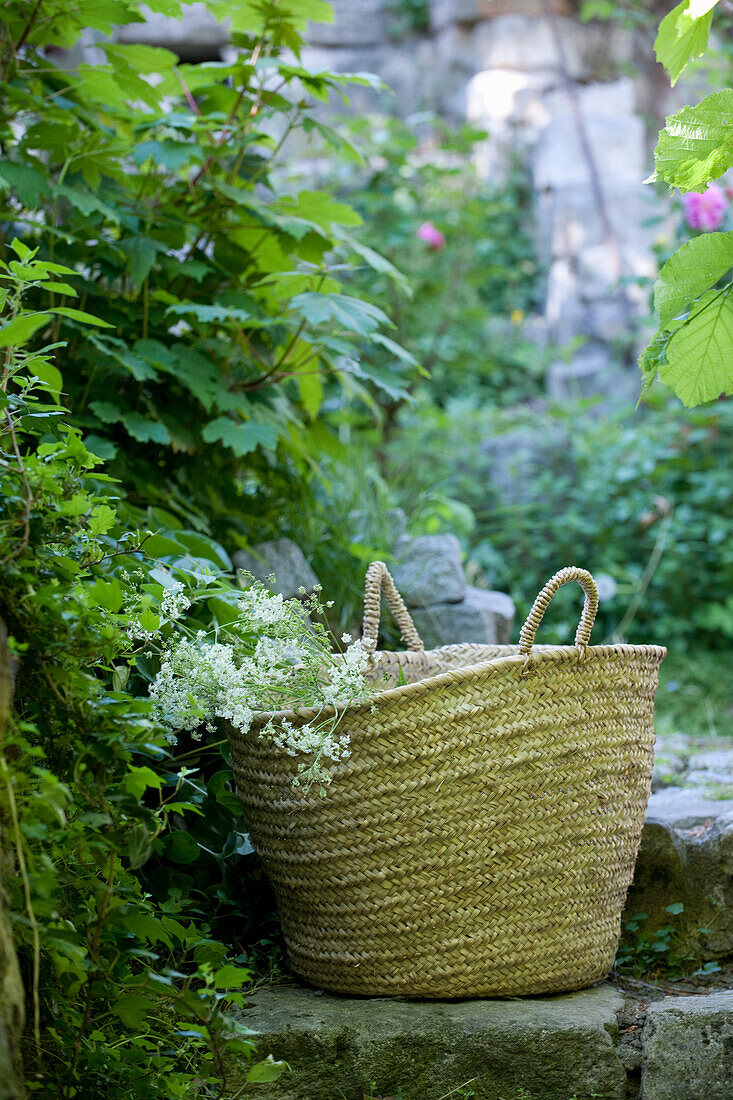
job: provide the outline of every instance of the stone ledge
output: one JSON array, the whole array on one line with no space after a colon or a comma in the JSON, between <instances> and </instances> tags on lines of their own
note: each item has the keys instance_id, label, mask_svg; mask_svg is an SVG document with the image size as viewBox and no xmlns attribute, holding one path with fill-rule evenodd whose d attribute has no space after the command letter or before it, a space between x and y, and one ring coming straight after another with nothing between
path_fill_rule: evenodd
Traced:
<instances>
[{"instance_id":1,"label":"stone ledge","mask_svg":"<svg viewBox=\"0 0 733 1100\"><path fill-rule=\"evenodd\" d=\"M640 1100L729 1100L733 1094L733 991L697 997L670 997L649 1007L642 1035L643 1059Z\"/></svg>"},{"instance_id":2,"label":"stone ledge","mask_svg":"<svg viewBox=\"0 0 733 1100\"><path fill-rule=\"evenodd\" d=\"M591 1100L625 1100L628 1079L616 1046L618 1035L616 1015L624 998L606 983L574 994L540 998L451 1002L411 1002L381 998L367 999L347 998L294 986L273 987L256 992L244 1012L245 1023L259 1034L258 1053L287 1061L292 1069L275 1083L256 1086L257 1096L293 1100L360 1100L374 1082L375 1095L394 1097L401 1088L401 1100L439 1100L449 1094L459 1097L462 1084L472 1091L475 1100L513 1099L522 1087L539 1100ZM234 1070L229 1083L235 1095L239 1084Z\"/></svg>"}]
</instances>

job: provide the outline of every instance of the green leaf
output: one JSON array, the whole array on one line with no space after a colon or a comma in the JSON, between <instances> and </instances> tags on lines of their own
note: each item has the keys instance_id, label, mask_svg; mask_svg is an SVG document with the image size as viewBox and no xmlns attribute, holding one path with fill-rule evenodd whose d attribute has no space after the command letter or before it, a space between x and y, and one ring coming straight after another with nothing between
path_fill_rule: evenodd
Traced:
<instances>
[{"instance_id":1,"label":"green leaf","mask_svg":"<svg viewBox=\"0 0 733 1100\"><path fill-rule=\"evenodd\" d=\"M733 89L724 89L708 96L695 106L687 106L666 119L665 129L661 131L655 152L655 173L651 180L661 180L684 191L703 191L709 182L720 177L733 163Z\"/></svg>"},{"instance_id":2,"label":"green leaf","mask_svg":"<svg viewBox=\"0 0 733 1100\"><path fill-rule=\"evenodd\" d=\"M121 421L129 434L140 442L150 442L165 445L170 442L170 434L166 426L159 421L149 419L136 412L128 412L121 416Z\"/></svg>"},{"instance_id":3,"label":"green leaf","mask_svg":"<svg viewBox=\"0 0 733 1100\"><path fill-rule=\"evenodd\" d=\"M655 286L654 301L662 326L666 326L692 302L721 279L733 265L733 232L721 233L708 233L695 237L684 243L664 265Z\"/></svg>"},{"instance_id":4,"label":"green leaf","mask_svg":"<svg viewBox=\"0 0 733 1100\"><path fill-rule=\"evenodd\" d=\"M22 262L29 258L32 258L35 254L26 244L16 237L12 241L10 247Z\"/></svg>"},{"instance_id":5,"label":"green leaf","mask_svg":"<svg viewBox=\"0 0 733 1100\"><path fill-rule=\"evenodd\" d=\"M667 347L666 364L660 364L659 374L662 381L672 389L686 406L691 406L715 399L723 393L733 393L733 288L729 287L722 291L709 291L697 302L689 319L671 336Z\"/></svg>"},{"instance_id":6,"label":"green leaf","mask_svg":"<svg viewBox=\"0 0 733 1100\"><path fill-rule=\"evenodd\" d=\"M238 989L248 982L250 976L249 971L241 967L230 965L225 965L218 970L214 976L215 987L219 989Z\"/></svg>"},{"instance_id":7,"label":"green leaf","mask_svg":"<svg viewBox=\"0 0 733 1100\"><path fill-rule=\"evenodd\" d=\"M36 209L49 193L49 187L46 179L42 173L30 165L16 163L3 159L0 163L0 183L10 190L22 203L27 209Z\"/></svg>"},{"instance_id":8,"label":"green leaf","mask_svg":"<svg viewBox=\"0 0 733 1100\"><path fill-rule=\"evenodd\" d=\"M362 225L363 220L360 214L347 204L336 201L325 191L303 191L298 194L297 200L294 204L294 211L301 217L319 227L330 231L333 225L354 227ZM281 199L279 203L287 208L286 200Z\"/></svg>"},{"instance_id":9,"label":"green leaf","mask_svg":"<svg viewBox=\"0 0 733 1100\"><path fill-rule=\"evenodd\" d=\"M144 865L150 857L152 850L152 838L148 830L144 825L138 824L127 832L127 853L130 869L136 869Z\"/></svg>"},{"instance_id":10,"label":"green leaf","mask_svg":"<svg viewBox=\"0 0 733 1100\"><path fill-rule=\"evenodd\" d=\"M178 61L177 55L162 47L139 44L113 44L104 42L99 45L105 52L110 61L121 59L127 65L132 66L137 72L145 74L159 74L174 67Z\"/></svg>"},{"instance_id":11,"label":"green leaf","mask_svg":"<svg viewBox=\"0 0 733 1100\"><path fill-rule=\"evenodd\" d=\"M673 915L677 915L681 914L684 910L684 904L681 902L677 902L669 905L665 907L665 911Z\"/></svg>"},{"instance_id":12,"label":"green leaf","mask_svg":"<svg viewBox=\"0 0 733 1100\"><path fill-rule=\"evenodd\" d=\"M89 519L89 529L91 534L95 537L105 534L114 526L117 520L116 511L107 505L97 505L92 510Z\"/></svg>"},{"instance_id":13,"label":"green leaf","mask_svg":"<svg viewBox=\"0 0 733 1100\"><path fill-rule=\"evenodd\" d=\"M156 165L172 173L179 172L193 162L197 164L202 162L204 155L201 148L189 141L178 141L169 138L161 140L151 140L141 143L135 148L134 159L138 165L143 165L149 158Z\"/></svg>"},{"instance_id":14,"label":"green leaf","mask_svg":"<svg viewBox=\"0 0 733 1100\"><path fill-rule=\"evenodd\" d=\"M266 1083L276 1081L285 1071L290 1069L288 1063L281 1061L275 1061L271 1054L266 1059L254 1064L249 1070L246 1079L247 1083Z\"/></svg>"},{"instance_id":15,"label":"green leaf","mask_svg":"<svg viewBox=\"0 0 733 1100\"><path fill-rule=\"evenodd\" d=\"M45 360L40 357L36 357L30 369L30 373L37 377L43 384L44 388L46 388L57 397L60 393L63 386L63 379L59 370L50 362Z\"/></svg>"},{"instance_id":16,"label":"green leaf","mask_svg":"<svg viewBox=\"0 0 733 1100\"><path fill-rule=\"evenodd\" d=\"M141 628L145 631L151 633L157 632L160 626L160 617L148 607L145 607L138 616L138 621Z\"/></svg>"},{"instance_id":17,"label":"green leaf","mask_svg":"<svg viewBox=\"0 0 733 1100\"><path fill-rule=\"evenodd\" d=\"M158 253L165 250L165 245L148 237L137 236L128 238L121 243L122 251L128 255L127 270L134 285L138 291L154 266Z\"/></svg>"},{"instance_id":18,"label":"green leaf","mask_svg":"<svg viewBox=\"0 0 733 1100\"><path fill-rule=\"evenodd\" d=\"M136 994L122 994L112 1006L110 1012L121 1020L123 1024L132 1029L143 1032L147 1020L155 1015L156 1007L150 999L142 995Z\"/></svg>"},{"instance_id":19,"label":"green leaf","mask_svg":"<svg viewBox=\"0 0 733 1100\"><path fill-rule=\"evenodd\" d=\"M224 322L228 320L234 320L245 323L252 317L250 312L240 307L230 307L219 304L201 304L190 302L185 302L168 307L166 314L177 316L192 316L203 323Z\"/></svg>"},{"instance_id":20,"label":"green leaf","mask_svg":"<svg viewBox=\"0 0 733 1100\"><path fill-rule=\"evenodd\" d=\"M93 213L100 213L109 221L113 223L119 223L119 215L114 208L101 201L99 197L87 188L79 186L72 186L65 183L59 183L54 186L54 195L65 199L86 218Z\"/></svg>"},{"instance_id":21,"label":"green leaf","mask_svg":"<svg viewBox=\"0 0 733 1100\"><path fill-rule=\"evenodd\" d=\"M702 55L707 48L712 18L712 9L719 0L682 0L661 22L654 46L657 60L666 68L673 86L691 60Z\"/></svg>"},{"instance_id":22,"label":"green leaf","mask_svg":"<svg viewBox=\"0 0 733 1100\"><path fill-rule=\"evenodd\" d=\"M641 354L638 361L642 376L642 388L646 389L652 384L657 374L667 362L666 353L671 333L664 329L659 329L648 345Z\"/></svg>"},{"instance_id":23,"label":"green leaf","mask_svg":"<svg viewBox=\"0 0 733 1100\"><path fill-rule=\"evenodd\" d=\"M233 567L230 557L221 545L213 539L201 533L184 530L176 533L177 540L194 556L210 562L227 571L231 571Z\"/></svg>"},{"instance_id":24,"label":"green leaf","mask_svg":"<svg viewBox=\"0 0 733 1100\"><path fill-rule=\"evenodd\" d=\"M273 449L277 442L277 433L275 429L267 425L251 421L238 422L226 416L220 416L206 425L202 432L202 438L209 443L220 442L231 449L236 455L241 456L248 454L260 446L266 449Z\"/></svg>"},{"instance_id":25,"label":"green leaf","mask_svg":"<svg viewBox=\"0 0 733 1100\"><path fill-rule=\"evenodd\" d=\"M311 324L334 323L362 335L369 335L381 324L392 325L382 310L370 303L350 296L339 294L321 294L314 292L305 292L294 297L290 303L291 310L298 313Z\"/></svg>"},{"instance_id":26,"label":"green leaf","mask_svg":"<svg viewBox=\"0 0 733 1100\"><path fill-rule=\"evenodd\" d=\"M162 786L162 778L158 775L150 768L146 766L140 767L129 767L123 781L124 788L135 798L139 800L148 788L160 790Z\"/></svg>"},{"instance_id":27,"label":"green leaf","mask_svg":"<svg viewBox=\"0 0 733 1100\"><path fill-rule=\"evenodd\" d=\"M385 275L403 287L410 297L412 292L406 276L401 272L383 256L354 238L343 234L341 239L367 263L370 268L380 274Z\"/></svg>"},{"instance_id":28,"label":"green leaf","mask_svg":"<svg viewBox=\"0 0 733 1100\"><path fill-rule=\"evenodd\" d=\"M48 312L22 314L10 321L0 329L0 347L22 346L28 342L39 328L50 322L51 318Z\"/></svg>"},{"instance_id":29,"label":"green leaf","mask_svg":"<svg viewBox=\"0 0 733 1100\"><path fill-rule=\"evenodd\" d=\"M87 312L68 307L59 307L51 309L54 313L83 323L106 328L114 328L115 326Z\"/></svg>"},{"instance_id":30,"label":"green leaf","mask_svg":"<svg viewBox=\"0 0 733 1100\"><path fill-rule=\"evenodd\" d=\"M166 848L169 858L175 862L183 864L188 864L193 862L198 858L200 850L197 842L191 834L182 830L178 830L170 834L166 839Z\"/></svg>"},{"instance_id":31,"label":"green leaf","mask_svg":"<svg viewBox=\"0 0 733 1100\"><path fill-rule=\"evenodd\" d=\"M67 283L52 281L45 281L43 289L47 292L52 292L73 297L78 297L78 293L74 287Z\"/></svg>"}]
</instances>

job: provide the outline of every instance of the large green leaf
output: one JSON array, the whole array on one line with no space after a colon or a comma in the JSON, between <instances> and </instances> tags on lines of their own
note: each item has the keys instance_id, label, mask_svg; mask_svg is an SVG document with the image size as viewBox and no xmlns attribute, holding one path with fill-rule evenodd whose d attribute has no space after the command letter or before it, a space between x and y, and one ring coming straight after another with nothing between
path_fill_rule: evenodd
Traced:
<instances>
[{"instance_id":1,"label":"large green leaf","mask_svg":"<svg viewBox=\"0 0 733 1100\"><path fill-rule=\"evenodd\" d=\"M0 163L0 185L7 187L25 206L32 209L38 206L41 201L49 192L48 182L41 172L31 165L16 163L3 159Z\"/></svg>"},{"instance_id":2,"label":"large green leaf","mask_svg":"<svg viewBox=\"0 0 733 1100\"><path fill-rule=\"evenodd\" d=\"M707 48L712 18L712 9L719 0L682 0L661 22L655 44L655 52L657 59L667 70L673 85L691 60L703 54Z\"/></svg>"},{"instance_id":3,"label":"large green leaf","mask_svg":"<svg viewBox=\"0 0 733 1100\"><path fill-rule=\"evenodd\" d=\"M310 324L316 325L324 323L335 324L364 336L371 334L380 324L391 325L388 317L379 308L364 300L341 294L321 294L314 292L306 292L293 297L289 307L300 315Z\"/></svg>"},{"instance_id":4,"label":"large green leaf","mask_svg":"<svg viewBox=\"0 0 733 1100\"><path fill-rule=\"evenodd\" d=\"M660 364L659 372L661 380L673 389L686 406L691 406L715 399L724 393L733 393L733 286L721 291L709 291L700 299L688 321L671 336L666 351L666 363Z\"/></svg>"},{"instance_id":5,"label":"large green leaf","mask_svg":"<svg viewBox=\"0 0 733 1100\"><path fill-rule=\"evenodd\" d=\"M0 329L0 347L21 346L31 339L35 332L46 323L50 322L51 318L48 313L40 312L23 314L11 320Z\"/></svg>"},{"instance_id":6,"label":"large green leaf","mask_svg":"<svg viewBox=\"0 0 733 1100\"><path fill-rule=\"evenodd\" d=\"M664 265L655 286L654 301L662 326L667 327L691 302L713 286L733 265L733 232L706 234L693 238L682 245Z\"/></svg>"},{"instance_id":7,"label":"large green leaf","mask_svg":"<svg viewBox=\"0 0 733 1100\"><path fill-rule=\"evenodd\" d=\"M655 153L656 171L652 179L661 180L684 191L702 191L710 181L718 178L733 165L733 89L725 89L708 96L697 105L685 107L667 118L665 128L660 134Z\"/></svg>"},{"instance_id":8,"label":"large green leaf","mask_svg":"<svg viewBox=\"0 0 733 1100\"><path fill-rule=\"evenodd\" d=\"M248 454L260 446L270 449L274 447L277 441L277 433L273 427L252 421L238 422L227 416L221 416L208 423L202 431L202 437L207 443L220 442L231 449L236 455L241 456Z\"/></svg>"}]
</instances>

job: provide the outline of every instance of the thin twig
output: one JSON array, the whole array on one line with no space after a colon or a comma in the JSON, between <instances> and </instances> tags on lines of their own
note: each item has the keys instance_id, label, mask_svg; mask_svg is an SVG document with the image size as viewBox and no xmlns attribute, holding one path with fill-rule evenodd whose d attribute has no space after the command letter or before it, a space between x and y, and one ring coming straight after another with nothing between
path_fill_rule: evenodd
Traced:
<instances>
[{"instance_id":1,"label":"thin twig","mask_svg":"<svg viewBox=\"0 0 733 1100\"><path fill-rule=\"evenodd\" d=\"M19 820L13 788L5 758L0 756L0 765L5 783L13 829L13 837L20 876L23 884L23 890L27 915L32 932L33 944L33 971L32 988L34 1041L39 1062L42 1058L40 1024L40 959L41 949L39 928L33 908L30 882L22 844Z\"/></svg>"}]
</instances>

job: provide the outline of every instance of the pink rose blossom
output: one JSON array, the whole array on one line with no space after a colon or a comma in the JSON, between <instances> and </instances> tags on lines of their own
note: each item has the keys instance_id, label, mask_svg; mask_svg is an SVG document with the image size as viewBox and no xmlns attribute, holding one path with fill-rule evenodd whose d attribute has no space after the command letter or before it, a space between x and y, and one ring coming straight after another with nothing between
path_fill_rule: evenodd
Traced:
<instances>
[{"instance_id":1,"label":"pink rose blossom","mask_svg":"<svg viewBox=\"0 0 733 1100\"><path fill-rule=\"evenodd\" d=\"M704 193L689 192L682 196L686 220L689 226L693 229L709 232L718 229L722 222L727 203L726 195L723 188L712 182Z\"/></svg>"},{"instance_id":2,"label":"pink rose blossom","mask_svg":"<svg viewBox=\"0 0 733 1100\"><path fill-rule=\"evenodd\" d=\"M443 249L447 243L444 234L430 222L425 222L417 229L417 237L426 242L431 250L437 251Z\"/></svg>"}]
</instances>

